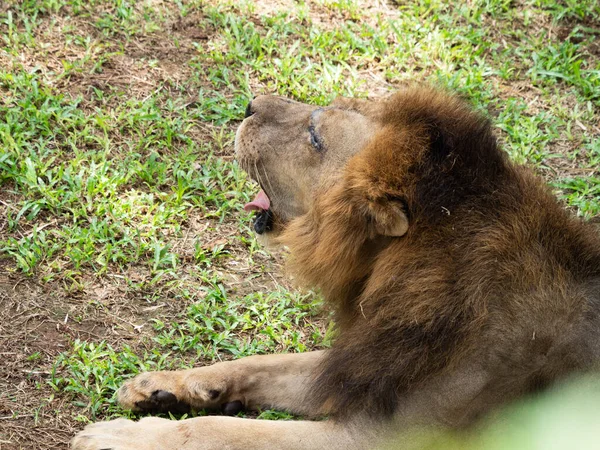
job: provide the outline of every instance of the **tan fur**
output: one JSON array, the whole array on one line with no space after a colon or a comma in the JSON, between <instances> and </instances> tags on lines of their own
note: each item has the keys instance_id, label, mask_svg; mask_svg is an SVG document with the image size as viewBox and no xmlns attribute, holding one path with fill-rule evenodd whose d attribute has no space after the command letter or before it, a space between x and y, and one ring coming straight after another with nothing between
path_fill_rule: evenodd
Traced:
<instances>
[{"instance_id":1,"label":"tan fur","mask_svg":"<svg viewBox=\"0 0 600 450\"><path fill-rule=\"evenodd\" d=\"M505 402L541 389L572 374L596 369L600 358L600 241L594 229L565 212L543 183L527 169L513 165L497 145L488 122L461 101L447 94L424 88L410 88L380 102L341 99L323 110L276 97L259 97L253 101L252 114L237 131L236 150L241 163L269 195L276 223L270 238L288 247L290 269L305 285L318 288L337 313L339 335L331 350L315 353L253 357L188 371L148 373L136 377L121 389L118 397L125 408L144 409L172 407L229 408L237 403L248 408L274 407L313 417L327 412L334 421L273 423L218 417L190 419L182 422L110 422L86 428L73 442L76 449L192 448L213 449L295 448L299 449L372 448L389 432L420 425L464 428ZM324 148L312 148L309 125L317 131ZM157 401L159 391L171 392L170 403Z\"/></svg>"},{"instance_id":2,"label":"tan fur","mask_svg":"<svg viewBox=\"0 0 600 450\"><path fill-rule=\"evenodd\" d=\"M327 411L313 411L310 404L306 403L306 392L309 388L311 379L323 356L323 352L316 351L299 354L289 354L258 356L253 356L209 366L179 371L150 372L139 375L122 386L118 394L119 403L126 409L140 411L139 403L151 397L152 393L158 390L168 391L176 396L178 400L196 409L211 409L218 410L223 405L233 401L240 401L249 409L265 409L272 408L291 411L297 414L316 416Z\"/></svg>"}]
</instances>

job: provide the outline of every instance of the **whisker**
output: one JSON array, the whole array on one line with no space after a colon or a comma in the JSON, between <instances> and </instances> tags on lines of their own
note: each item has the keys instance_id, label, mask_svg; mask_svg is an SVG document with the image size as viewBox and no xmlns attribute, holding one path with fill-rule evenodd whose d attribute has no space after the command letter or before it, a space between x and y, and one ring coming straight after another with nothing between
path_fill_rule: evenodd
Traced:
<instances>
[{"instance_id":1,"label":"whisker","mask_svg":"<svg viewBox=\"0 0 600 450\"><path fill-rule=\"evenodd\" d=\"M265 173L265 178L267 179L268 185L272 195L275 195L275 192L271 184L269 175L263 162L261 160L261 165L263 169L264 175ZM270 151L274 151L273 147L269 144L265 144L269 147Z\"/></svg>"},{"instance_id":2,"label":"whisker","mask_svg":"<svg viewBox=\"0 0 600 450\"><path fill-rule=\"evenodd\" d=\"M275 196L275 191L272 186L271 183L268 173L264 165L265 164L261 164L263 171L265 175L266 180L269 187L269 192L271 196ZM277 199L273 198L271 200L275 199L275 200Z\"/></svg>"},{"instance_id":3,"label":"whisker","mask_svg":"<svg viewBox=\"0 0 600 450\"><path fill-rule=\"evenodd\" d=\"M254 172L256 176L257 180L256 180L259 185L261 188L262 190L263 183L262 181L260 172L258 168L257 163L256 161L253 161Z\"/></svg>"}]
</instances>

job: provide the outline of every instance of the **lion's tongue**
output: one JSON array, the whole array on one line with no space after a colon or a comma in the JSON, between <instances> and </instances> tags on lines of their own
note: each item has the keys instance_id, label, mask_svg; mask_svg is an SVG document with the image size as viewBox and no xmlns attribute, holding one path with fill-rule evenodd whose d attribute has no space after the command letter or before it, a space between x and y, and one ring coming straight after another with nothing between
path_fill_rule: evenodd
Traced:
<instances>
[{"instance_id":1,"label":"lion's tongue","mask_svg":"<svg viewBox=\"0 0 600 450\"><path fill-rule=\"evenodd\" d=\"M264 190L261 190L256 196L252 202L248 203L244 206L244 210L247 211L262 210L266 211L270 209L270 201Z\"/></svg>"}]
</instances>

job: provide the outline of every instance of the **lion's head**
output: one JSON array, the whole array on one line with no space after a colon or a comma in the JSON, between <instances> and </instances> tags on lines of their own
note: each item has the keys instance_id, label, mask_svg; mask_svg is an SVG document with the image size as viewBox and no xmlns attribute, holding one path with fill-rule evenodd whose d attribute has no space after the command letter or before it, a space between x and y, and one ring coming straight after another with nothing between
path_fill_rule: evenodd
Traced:
<instances>
[{"instance_id":1,"label":"lion's head","mask_svg":"<svg viewBox=\"0 0 600 450\"><path fill-rule=\"evenodd\" d=\"M318 107L307 105L277 96L259 96L248 105L245 119L236 136L236 153L243 167L261 186L262 190L252 202L246 205L246 210L257 210L254 229L259 233L280 234L293 219L306 214L314 208L315 201L323 196L342 180L344 170L351 158L387 132L385 123L379 120L375 108L354 108L355 101L339 101L328 107ZM372 197L362 206L373 208L373 219L377 219L373 224L381 234L400 236L406 232L407 223L401 202L389 202L393 210L383 218L382 201L391 200Z\"/></svg>"}]
</instances>

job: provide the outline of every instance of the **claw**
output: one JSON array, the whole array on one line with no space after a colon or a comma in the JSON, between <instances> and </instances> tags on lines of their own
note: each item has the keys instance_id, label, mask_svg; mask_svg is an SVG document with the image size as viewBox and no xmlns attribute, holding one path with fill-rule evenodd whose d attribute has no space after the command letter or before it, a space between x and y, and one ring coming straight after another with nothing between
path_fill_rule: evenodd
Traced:
<instances>
[{"instance_id":1,"label":"claw","mask_svg":"<svg viewBox=\"0 0 600 450\"><path fill-rule=\"evenodd\" d=\"M178 400L176 396L170 392L162 390L155 390L148 399L136 402L134 406L145 412L163 413L167 412L178 413L186 413L190 411L190 406L188 403Z\"/></svg>"}]
</instances>

